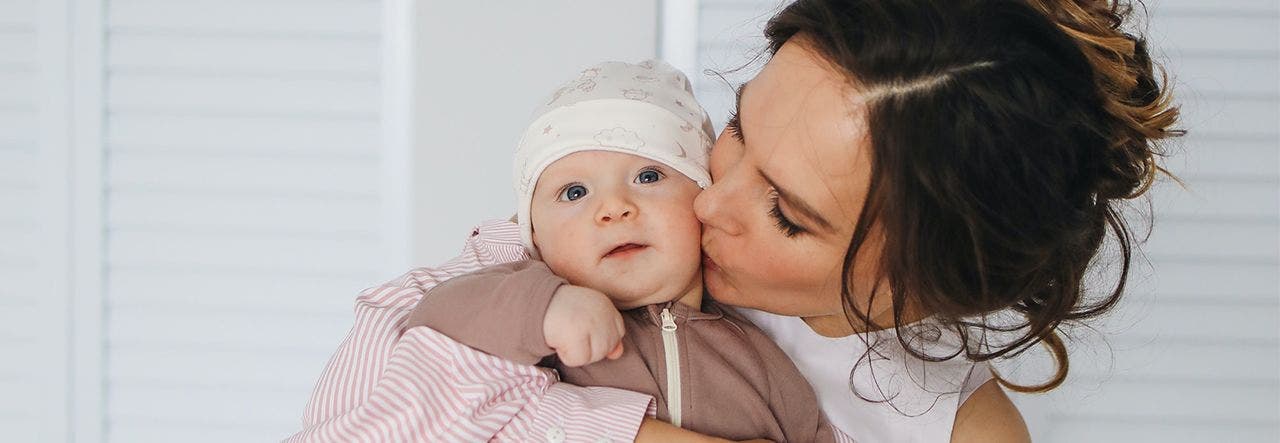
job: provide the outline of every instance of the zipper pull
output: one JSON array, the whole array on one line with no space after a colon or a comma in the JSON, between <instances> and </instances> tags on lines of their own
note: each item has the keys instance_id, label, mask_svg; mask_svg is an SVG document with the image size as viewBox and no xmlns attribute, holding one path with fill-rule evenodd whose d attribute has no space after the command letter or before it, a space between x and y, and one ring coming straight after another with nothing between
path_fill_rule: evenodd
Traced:
<instances>
[{"instance_id":1,"label":"zipper pull","mask_svg":"<svg viewBox=\"0 0 1280 443\"><path fill-rule=\"evenodd\" d=\"M682 397L681 368L680 364L677 333L677 326L671 313L665 306L661 312L663 349L665 356L667 379L667 406L671 424L680 428L682 424Z\"/></svg>"},{"instance_id":2,"label":"zipper pull","mask_svg":"<svg viewBox=\"0 0 1280 443\"><path fill-rule=\"evenodd\" d=\"M668 308L664 308L661 312L662 330L666 332L673 332L677 330L677 326L674 321L674 316L670 312Z\"/></svg>"}]
</instances>

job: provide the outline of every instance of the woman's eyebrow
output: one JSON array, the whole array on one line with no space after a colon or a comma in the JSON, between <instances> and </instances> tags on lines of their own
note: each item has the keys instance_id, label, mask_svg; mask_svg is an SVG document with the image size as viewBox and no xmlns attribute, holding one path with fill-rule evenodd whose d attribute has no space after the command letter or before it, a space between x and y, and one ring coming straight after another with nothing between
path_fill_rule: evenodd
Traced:
<instances>
[{"instance_id":1,"label":"woman's eyebrow","mask_svg":"<svg viewBox=\"0 0 1280 443\"><path fill-rule=\"evenodd\" d=\"M738 138L745 144L746 137L742 130L741 120L742 112L742 98L747 86L751 82L744 82L736 89L735 96L735 104L734 113L738 122L736 130Z\"/></svg>"},{"instance_id":2,"label":"woman's eyebrow","mask_svg":"<svg viewBox=\"0 0 1280 443\"><path fill-rule=\"evenodd\" d=\"M804 201L780 186L766 174L761 169L760 174L773 189L777 192L779 197L803 216L808 219L816 223L827 232L831 232L835 229L832 224L820 215L818 211Z\"/></svg>"}]
</instances>

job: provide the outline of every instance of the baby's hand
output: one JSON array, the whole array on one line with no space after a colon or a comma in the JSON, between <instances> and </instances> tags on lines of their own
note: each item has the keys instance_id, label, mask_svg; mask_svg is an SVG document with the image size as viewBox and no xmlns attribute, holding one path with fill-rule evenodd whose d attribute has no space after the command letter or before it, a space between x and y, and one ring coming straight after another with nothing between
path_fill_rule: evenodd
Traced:
<instances>
[{"instance_id":1,"label":"baby's hand","mask_svg":"<svg viewBox=\"0 0 1280 443\"><path fill-rule=\"evenodd\" d=\"M557 289L548 307L544 321L543 330L547 345L556 351L562 364L571 367L578 367L599 361L604 358L617 359L623 354L621 339L626 331L621 315L606 295L593 289L565 284Z\"/></svg>"}]
</instances>

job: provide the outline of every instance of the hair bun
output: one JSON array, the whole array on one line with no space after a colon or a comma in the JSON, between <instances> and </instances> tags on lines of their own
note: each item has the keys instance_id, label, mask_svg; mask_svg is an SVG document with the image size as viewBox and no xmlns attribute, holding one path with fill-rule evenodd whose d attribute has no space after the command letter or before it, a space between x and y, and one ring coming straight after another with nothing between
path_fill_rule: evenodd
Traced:
<instances>
[{"instance_id":1,"label":"hair bun","mask_svg":"<svg viewBox=\"0 0 1280 443\"><path fill-rule=\"evenodd\" d=\"M1138 197L1149 190L1159 172L1170 175L1157 161L1165 154L1158 140L1181 135L1186 131L1173 128L1179 117L1179 108L1173 104L1164 69L1152 61L1144 37L1126 32L1122 28L1134 8L1125 0L1030 0L1030 4L1039 9L1076 41L1094 69L1100 97L1112 121L1110 138L1113 149L1106 166L1107 173L1097 189L1098 196L1105 199Z\"/></svg>"}]
</instances>

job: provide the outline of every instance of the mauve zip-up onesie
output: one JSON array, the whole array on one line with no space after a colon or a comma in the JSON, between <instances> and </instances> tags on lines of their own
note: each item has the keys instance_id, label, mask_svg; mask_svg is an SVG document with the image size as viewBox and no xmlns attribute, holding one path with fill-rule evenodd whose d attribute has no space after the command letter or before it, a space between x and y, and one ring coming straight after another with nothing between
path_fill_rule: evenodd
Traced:
<instances>
[{"instance_id":1,"label":"mauve zip-up onesie","mask_svg":"<svg viewBox=\"0 0 1280 443\"><path fill-rule=\"evenodd\" d=\"M675 344L678 350L682 428L735 441L762 438L780 442L837 442L836 432L823 415L813 390L785 353L753 324L705 297L701 311L673 302L646 306L622 312L626 328L623 357L574 368L561 365L545 342L542 321L555 290L567 281L556 275L541 261L529 260L494 266L443 282L426 294L410 316L406 327L427 326L473 348L521 364L556 368L564 381L577 385L613 387L651 395L657 400L658 419L670 421L665 347L660 313L667 308L674 319Z\"/></svg>"}]
</instances>

